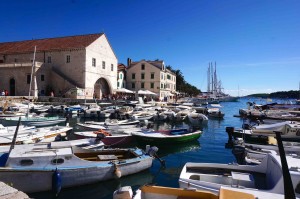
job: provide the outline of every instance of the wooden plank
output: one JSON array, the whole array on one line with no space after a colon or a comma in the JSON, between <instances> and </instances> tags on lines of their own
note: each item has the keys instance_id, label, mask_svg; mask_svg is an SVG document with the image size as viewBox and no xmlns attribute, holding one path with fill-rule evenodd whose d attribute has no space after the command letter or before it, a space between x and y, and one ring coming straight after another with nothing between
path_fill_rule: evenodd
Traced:
<instances>
[{"instance_id":1,"label":"wooden plank","mask_svg":"<svg viewBox=\"0 0 300 199\"><path fill-rule=\"evenodd\" d=\"M117 160L118 159L117 156L113 155L98 155L99 160Z\"/></svg>"}]
</instances>

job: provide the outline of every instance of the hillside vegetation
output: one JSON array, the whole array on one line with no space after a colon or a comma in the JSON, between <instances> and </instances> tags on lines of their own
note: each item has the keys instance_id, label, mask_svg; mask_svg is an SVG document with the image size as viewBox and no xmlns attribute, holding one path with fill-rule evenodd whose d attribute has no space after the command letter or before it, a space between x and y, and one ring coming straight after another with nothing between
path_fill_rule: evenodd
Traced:
<instances>
[{"instance_id":1,"label":"hillside vegetation","mask_svg":"<svg viewBox=\"0 0 300 199\"><path fill-rule=\"evenodd\" d=\"M287 98L292 99L296 99L300 98L300 91L296 91L290 90L292 91L280 91L268 94L269 93L264 93L248 95L248 97L253 97L270 98L274 98L289 99Z\"/></svg>"}]
</instances>

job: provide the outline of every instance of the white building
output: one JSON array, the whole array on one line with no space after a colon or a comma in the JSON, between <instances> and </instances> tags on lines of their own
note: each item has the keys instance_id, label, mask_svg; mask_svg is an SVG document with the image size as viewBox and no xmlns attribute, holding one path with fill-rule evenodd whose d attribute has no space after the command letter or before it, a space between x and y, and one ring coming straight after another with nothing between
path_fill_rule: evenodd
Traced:
<instances>
[{"instance_id":1,"label":"white building","mask_svg":"<svg viewBox=\"0 0 300 199\"><path fill-rule=\"evenodd\" d=\"M82 91L73 93L73 97L80 98L91 98L94 96L101 98L105 95L112 94L113 90L117 88L117 58L112 48L107 39L106 34L94 34L42 39L0 43L0 90L4 89L8 90L9 95L28 96L32 66L32 62L34 53L34 47L36 46L35 62L36 89L40 95L47 95L53 90L56 96L63 95L69 90Z\"/></svg>"}]
</instances>

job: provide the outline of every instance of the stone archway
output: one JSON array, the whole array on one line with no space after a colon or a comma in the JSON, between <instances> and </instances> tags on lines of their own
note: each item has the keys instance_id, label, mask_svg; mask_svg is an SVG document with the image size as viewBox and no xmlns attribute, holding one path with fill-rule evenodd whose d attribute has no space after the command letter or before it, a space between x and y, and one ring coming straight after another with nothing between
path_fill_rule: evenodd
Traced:
<instances>
[{"instance_id":1,"label":"stone archway","mask_svg":"<svg viewBox=\"0 0 300 199\"><path fill-rule=\"evenodd\" d=\"M108 97L109 94L111 94L111 91L110 86L108 82L105 78L101 78L97 80L94 86L94 97L100 99Z\"/></svg>"},{"instance_id":2,"label":"stone archway","mask_svg":"<svg viewBox=\"0 0 300 199\"><path fill-rule=\"evenodd\" d=\"M9 81L9 95L11 96L15 96L15 79L13 78L12 77Z\"/></svg>"}]
</instances>

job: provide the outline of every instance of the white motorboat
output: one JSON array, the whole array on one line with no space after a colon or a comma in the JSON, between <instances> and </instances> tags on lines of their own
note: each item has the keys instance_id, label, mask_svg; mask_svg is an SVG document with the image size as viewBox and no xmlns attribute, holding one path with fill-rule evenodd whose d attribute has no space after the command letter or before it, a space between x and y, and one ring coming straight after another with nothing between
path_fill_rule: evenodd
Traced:
<instances>
[{"instance_id":1,"label":"white motorboat","mask_svg":"<svg viewBox=\"0 0 300 199\"><path fill-rule=\"evenodd\" d=\"M298 142L300 141L300 123L298 122L282 122L278 124L264 124L250 128L250 127L246 129L236 129L235 131L233 127L227 127L226 130L229 136L236 138L239 137L244 137L246 141L258 142L263 143L267 143L270 139L271 138L275 136L274 131L279 131L281 132L281 136L283 141Z\"/></svg>"},{"instance_id":2,"label":"white motorboat","mask_svg":"<svg viewBox=\"0 0 300 199\"><path fill-rule=\"evenodd\" d=\"M204 116L206 115L199 113L193 112L191 113L190 113L187 115L189 120L192 124L198 124L203 122L207 122L208 120L207 116Z\"/></svg>"},{"instance_id":3,"label":"white motorboat","mask_svg":"<svg viewBox=\"0 0 300 199\"><path fill-rule=\"evenodd\" d=\"M218 119L224 118L225 114L218 108L210 108L207 110L208 116L208 117L215 118L220 118Z\"/></svg>"},{"instance_id":4,"label":"white motorboat","mask_svg":"<svg viewBox=\"0 0 300 199\"><path fill-rule=\"evenodd\" d=\"M186 163L180 175L179 184L181 188L193 188L211 191L218 194L221 187L237 188L243 190L245 189L253 191L257 190L262 191L267 193L284 194L283 175L280 158L279 156L272 154L267 154L266 156L260 164L255 166L249 165L222 164L202 163ZM298 187L300 180L300 159L290 156L286 157L292 181L294 187ZM299 197L300 193L299 189L295 189L296 196Z\"/></svg>"}]
</instances>

